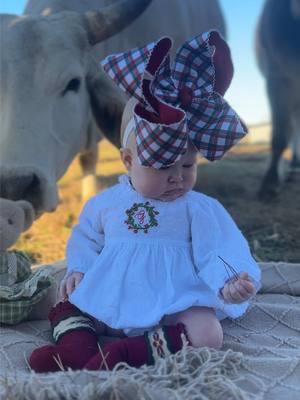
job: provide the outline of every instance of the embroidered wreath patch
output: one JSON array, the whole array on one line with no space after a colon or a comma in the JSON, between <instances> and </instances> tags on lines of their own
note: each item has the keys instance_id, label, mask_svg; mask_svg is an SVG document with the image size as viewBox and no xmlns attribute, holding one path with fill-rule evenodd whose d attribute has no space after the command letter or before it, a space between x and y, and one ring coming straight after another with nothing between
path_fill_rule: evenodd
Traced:
<instances>
[{"instance_id":1,"label":"embroidered wreath patch","mask_svg":"<svg viewBox=\"0 0 300 400\"><path fill-rule=\"evenodd\" d=\"M159 225L155 217L159 212L155 210L153 206L147 201L146 203L134 203L132 207L126 210L126 213L128 217L124 222L128 225L128 229L136 233L140 230L144 230L144 233L148 233L149 228L154 227Z\"/></svg>"}]
</instances>

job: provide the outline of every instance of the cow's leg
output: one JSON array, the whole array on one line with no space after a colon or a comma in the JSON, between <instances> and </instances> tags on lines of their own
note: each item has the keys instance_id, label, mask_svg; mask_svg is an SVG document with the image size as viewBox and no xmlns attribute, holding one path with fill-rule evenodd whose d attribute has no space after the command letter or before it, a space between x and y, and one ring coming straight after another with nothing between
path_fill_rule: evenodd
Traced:
<instances>
[{"instance_id":1,"label":"cow's leg","mask_svg":"<svg viewBox=\"0 0 300 400\"><path fill-rule=\"evenodd\" d=\"M293 126L293 136L291 142L292 158L290 164L290 166L287 177L286 181L290 183L297 182L299 179L300 167L300 117L299 112L300 114L300 109L296 108L294 113Z\"/></svg>"},{"instance_id":2,"label":"cow's leg","mask_svg":"<svg viewBox=\"0 0 300 400\"><path fill-rule=\"evenodd\" d=\"M98 156L98 149L96 144L93 149L88 150L80 154L79 160L83 175L82 188L82 199L84 203L87 200L92 196L95 195L98 190L97 180L96 175L96 167Z\"/></svg>"},{"instance_id":3,"label":"cow's leg","mask_svg":"<svg viewBox=\"0 0 300 400\"><path fill-rule=\"evenodd\" d=\"M289 99L289 82L283 79L268 79L267 86L268 92L272 115L272 140L271 151L272 151L270 164L261 186L259 193L259 198L266 199L274 197L278 193L279 185L279 174L278 169L280 160L283 152L289 144L292 132Z\"/></svg>"},{"instance_id":4,"label":"cow's leg","mask_svg":"<svg viewBox=\"0 0 300 400\"><path fill-rule=\"evenodd\" d=\"M292 154L291 167L292 171L294 169L299 170L300 168L300 106L297 110L294 121L294 132L291 145L292 149Z\"/></svg>"}]
</instances>

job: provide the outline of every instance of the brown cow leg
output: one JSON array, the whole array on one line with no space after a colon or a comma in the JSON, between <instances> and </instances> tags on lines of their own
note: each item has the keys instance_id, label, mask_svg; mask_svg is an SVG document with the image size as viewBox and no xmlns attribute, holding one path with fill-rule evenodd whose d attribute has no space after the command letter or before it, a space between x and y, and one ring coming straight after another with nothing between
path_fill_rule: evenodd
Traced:
<instances>
[{"instance_id":1,"label":"brown cow leg","mask_svg":"<svg viewBox=\"0 0 300 400\"><path fill-rule=\"evenodd\" d=\"M260 199L267 200L274 198L278 193L280 180L278 171L279 165L283 151L287 148L292 134L291 117L290 111L291 107L289 98L290 82L285 79L269 79L267 85L271 108L272 114L272 145L271 147L272 153L270 165L264 178L259 193Z\"/></svg>"}]
</instances>

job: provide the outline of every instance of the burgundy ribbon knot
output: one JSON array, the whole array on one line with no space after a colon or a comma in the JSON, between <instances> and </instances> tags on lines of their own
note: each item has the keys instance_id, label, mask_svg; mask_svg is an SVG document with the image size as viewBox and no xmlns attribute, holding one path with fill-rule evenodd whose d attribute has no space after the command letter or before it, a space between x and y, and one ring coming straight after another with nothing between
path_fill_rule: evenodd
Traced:
<instances>
[{"instance_id":1,"label":"burgundy ribbon knot","mask_svg":"<svg viewBox=\"0 0 300 400\"><path fill-rule=\"evenodd\" d=\"M233 74L233 69L229 47L217 31L210 31L196 37L185 43L178 51L171 69L169 52L172 46L171 38L165 37L142 48L132 50L128 52L107 57L102 63L103 68L109 75L127 94L136 97L139 101L134 110L134 115L139 162L143 165L159 169L174 164L185 152L190 139L201 154L209 160L215 160L221 158L228 149L247 133L247 129L235 112L228 104L223 97L230 84Z\"/></svg>"}]
</instances>

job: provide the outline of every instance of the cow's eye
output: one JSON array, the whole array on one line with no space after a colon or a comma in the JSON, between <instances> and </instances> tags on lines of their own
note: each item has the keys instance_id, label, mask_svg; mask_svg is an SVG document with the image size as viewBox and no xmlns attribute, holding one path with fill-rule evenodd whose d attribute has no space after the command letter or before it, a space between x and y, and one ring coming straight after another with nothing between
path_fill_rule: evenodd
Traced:
<instances>
[{"instance_id":1,"label":"cow's eye","mask_svg":"<svg viewBox=\"0 0 300 400\"><path fill-rule=\"evenodd\" d=\"M79 78L74 78L70 80L65 88L62 93L62 97L63 96L68 92L71 91L76 93L77 92L79 91L80 86L81 82Z\"/></svg>"}]
</instances>

